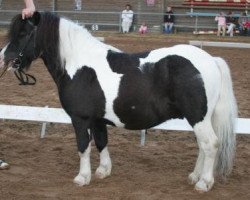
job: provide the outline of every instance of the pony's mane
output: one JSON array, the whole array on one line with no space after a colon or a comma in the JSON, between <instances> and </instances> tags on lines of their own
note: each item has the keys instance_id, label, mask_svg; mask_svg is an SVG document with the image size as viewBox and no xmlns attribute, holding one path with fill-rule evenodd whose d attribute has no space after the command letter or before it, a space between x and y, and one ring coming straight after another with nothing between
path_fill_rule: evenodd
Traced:
<instances>
[{"instance_id":1,"label":"pony's mane","mask_svg":"<svg viewBox=\"0 0 250 200\"><path fill-rule=\"evenodd\" d=\"M41 16L40 21L37 27L36 42L37 47L38 49L42 49L45 51L50 53L52 57L53 56L56 56L58 50L59 40L59 26L60 18L56 15L52 13L46 12L45 13L41 13Z\"/></svg>"},{"instance_id":2,"label":"pony's mane","mask_svg":"<svg viewBox=\"0 0 250 200\"><path fill-rule=\"evenodd\" d=\"M8 40L11 40L9 41L16 39L14 38L18 38L17 37L22 30L24 26L25 22L25 20L22 20L22 16L23 15L19 14L17 15L12 19L8 33Z\"/></svg>"}]
</instances>

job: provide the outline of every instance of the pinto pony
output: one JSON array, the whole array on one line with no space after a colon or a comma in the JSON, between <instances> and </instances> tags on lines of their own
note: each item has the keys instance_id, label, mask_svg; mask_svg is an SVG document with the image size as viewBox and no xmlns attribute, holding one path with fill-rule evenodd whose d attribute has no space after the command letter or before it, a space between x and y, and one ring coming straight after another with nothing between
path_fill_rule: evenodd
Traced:
<instances>
[{"instance_id":1,"label":"pinto pony","mask_svg":"<svg viewBox=\"0 0 250 200\"><path fill-rule=\"evenodd\" d=\"M113 47L100 42L85 29L70 21L50 13L35 13L32 18L23 20L20 14L13 19L9 32L9 42L2 50L0 56L0 64L4 71L10 68L25 70L31 65L32 61L40 57L43 61L57 86L60 99L63 108L71 118L76 135L76 140L80 158L80 167L79 174L75 177L74 182L81 186L89 184L91 179L90 154L92 136L100 153L100 164L96 171L96 177L104 178L110 175L112 166L107 145L108 141L106 124L137 130L147 129L173 118L186 118L192 127L197 138L199 153L194 171L189 175L190 182L195 185L195 189L199 191L209 191L214 183L214 175L228 175L232 169L235 145L234 121L237 116L237 109L229 68L223 59L213 57L201 49L188 45L179 45L168 48L162 48L143 53L131 54L124 53Z\"/></svg>"}]
</instances>

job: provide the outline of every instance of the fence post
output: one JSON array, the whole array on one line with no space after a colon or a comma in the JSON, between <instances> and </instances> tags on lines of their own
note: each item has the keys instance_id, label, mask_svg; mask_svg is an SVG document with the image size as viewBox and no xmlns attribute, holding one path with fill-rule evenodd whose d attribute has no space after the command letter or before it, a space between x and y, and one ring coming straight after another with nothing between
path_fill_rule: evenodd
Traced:
<instances>
[{"instance_id":1,"label":"fence post","mask_svg":"<svg viewBox=\"0 0 250 200\"><path fill-rule=\"evenodd\" d=\"M47 124L48 123L44 122L43 121L42 126L40 138L44 138L46 133L46 128ZM48 106L45 106L45 108L48 108Z\"/></svg>"},{"instance_id":2,"label":"fence post","mask_svg":"<svg viewBox=\"0 0 250 200\"><path fill-rule=\"evenodd\" d=\"M198 15L196 15L195 24L195 31L197 34L198 30Z\"/></svg>"},{"instance_id":3,"label":"fence post","mask_svg":"<svg viewBox=\"0 0 250 200\"><path fill-rule=\"evenodd\" d=\"M55 12L55 0L53 0L52 3L52 12Z\"/></svg>"},{"instance_id":4,"label":"fence post","mask_svg":"<svg viewBox=\"0 0 250 200\"><path fill-rule=\"evenodd\" d=\"M120 11L119 16L119 32L122 32L122 13Z\"/></svg>"},{"instance_id":5,"label":"fence post","mask_svg":"<svg viewBox=\"0 0 250 200\"><path fill-rule=\"evenodd\" d=\"M146 130L141 130L141 143L140 141L141 146L144 146L145 144L145 142L147 130L145 129Z\"/></svg>"}]
</instances>

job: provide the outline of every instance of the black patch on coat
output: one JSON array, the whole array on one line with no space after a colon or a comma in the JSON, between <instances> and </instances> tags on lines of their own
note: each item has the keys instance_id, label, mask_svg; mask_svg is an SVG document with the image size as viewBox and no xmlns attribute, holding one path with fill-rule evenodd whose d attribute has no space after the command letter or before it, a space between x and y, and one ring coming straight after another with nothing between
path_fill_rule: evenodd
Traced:
<instances>
[{"instance_id":1,"label":"black patch on coat","mask_svg":"<svg viewBox=\"0 0 250 200\"><path fill-rule=\"evenodd\" d=\"M122 53L120 52L116 52L109 50L107 56L107 60L113 72L115 72L121 74L125 74L131 72L138 71L138 69L140 62L139 58L145 58L148 56L149 52L145 52L133 54Z\"/></svg>"},{"instance_id":2,"label":"black patch on coat","mask_svg":"<svg viewBox=\"0 0 250 200\"><path fill-rule=\"evenodd\" d=\"M91 68L85 66L78 70L72 80L66 73L61 81L59 88L59 94L61 102L63 107L70 116L74 115L79 117L83 119L87 119L96 120L100 123L109 123L103 119L102 119L105 113L105 97L97 78L95 71Z\"/></svg>"},{"instance_id":3,"label":"black patch on coat","mask_svg":"<svg viewBox=\"0 0 250 200\"><path fill-rule=\"evenodd\" d=\"M207 102L204 85L203 81L199 72L190 61L183 57L175 55L165 57L156 63L147 63L141 67L141 71L127 73L122 77L119 89L118 97L114 100L114 111L119 117L121 121L125 124L125 128L132 129L144 129L152 127L172 118L182 118L186 117L189 122L192 126L203 119L207 111Z\"/></svg>"}]
</instances>

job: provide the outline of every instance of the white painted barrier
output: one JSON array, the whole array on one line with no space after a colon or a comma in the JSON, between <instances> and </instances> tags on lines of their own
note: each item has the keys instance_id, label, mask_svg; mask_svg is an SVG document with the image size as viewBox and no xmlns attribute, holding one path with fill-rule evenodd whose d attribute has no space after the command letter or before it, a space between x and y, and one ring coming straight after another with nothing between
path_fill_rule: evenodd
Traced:
<instances>
[{"instance_id":1,"label":"white painted barrier","mask_svg":"<svg viewBox=\"0 0 250 200\"><path fill-rule=\"evenodd\" d=\"M104 42L105 41L104 37L96 37L99 41Z\"/></svg>"},{"instance_id":2,"label":"white painted barrier","mask_svg":"<svg viewBox=\"0 0 250 200\"><path fill-rule=\"evenodd\" d=\"M199 46L201 49L203 46L220 47L237 48L250 48L250 43L243 43L227 42L220 42L204 41L195 41L191 40L190 42L189 40L189 44L195 46Z\"/></svg>"},{"instance_id":3,"label":"white painted barrier","mask_svg":"<svg viewBox=\"0 0 250 200\"><path fill-rule=\"evenodd\" d=\"M15 120L33 121L45 123L65 123L70 124L71 120L69 116L67 115L63 109L59 108L37 107L24 106L6 105L0 105L0 119ZM186 120L174 119L175 120L170 120L155 127L153 129L173 130L180 131L191 131L193 130ZM246 134L250 134L250 119L242 118L238 118L237 121L236 129L236 133ZM144 143L145 137L144 139L142 138L140 143ZM145 136L145 132L146 131L142 132L142 137ZM42 138L45 135L41 135Z\"/></svg>"},{"instance_id":4,"label":"white painted barrier","mask_svg":"<svg viewBox=\"0 0 250 200\"><path fill-rule=\"evenodd\" d=\"M0 105L0 119L16 120L33 121L43 122L64 123L71 123L71 121L70 117L66 114L64 110L60 108L37 107L24 106L6 105L5 105Z\"/></svg>"}]
</instances>

